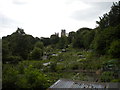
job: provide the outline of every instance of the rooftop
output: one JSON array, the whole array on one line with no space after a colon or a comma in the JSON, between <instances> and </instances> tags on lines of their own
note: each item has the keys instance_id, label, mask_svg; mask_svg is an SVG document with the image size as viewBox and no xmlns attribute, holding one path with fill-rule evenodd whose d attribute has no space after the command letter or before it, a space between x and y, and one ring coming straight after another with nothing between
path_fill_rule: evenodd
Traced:
<instances>
[{"instance_id":1,"label":"rooftop","mask_svg":"<svg viewBox=\"0 0 120 90\"><path fill-rule=\"evenodd\" d=\"M53 87L53 89L58 88L120 88L118 87L120 84L118 83L103 83L91 82L81 81L77 81L65 79L60 79L51 86L50 87L49 89L51 90ZM118 84L119 84L119 85L118 86Z\"/></svg>"}]
</instances>

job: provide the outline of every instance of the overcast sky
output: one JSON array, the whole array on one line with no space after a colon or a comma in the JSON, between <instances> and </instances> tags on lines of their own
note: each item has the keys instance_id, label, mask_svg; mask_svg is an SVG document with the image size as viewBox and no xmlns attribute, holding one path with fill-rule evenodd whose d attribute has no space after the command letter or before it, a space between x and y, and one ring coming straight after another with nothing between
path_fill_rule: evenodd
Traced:
<instances>
[{"instance_id":1,"label":"overcast sky","mask_svg":"<svg viewBox=\"0 0 120 90\"><path fill-rule=\"evenodd\" d=\"M96 21L99 20L99 16L101 16L106 13L109 12L110 8L112 5L113 1L119 1L117 0L0 0L0 37L9 35L17 30L17 27L24 29L25 33L33 35L35 37L48 37L56 32L61 32L61 29L66 29L66 32L75 31L76 31L80 28L84 27L95 28L96 26Z\"/></svg>"}]
</instances>

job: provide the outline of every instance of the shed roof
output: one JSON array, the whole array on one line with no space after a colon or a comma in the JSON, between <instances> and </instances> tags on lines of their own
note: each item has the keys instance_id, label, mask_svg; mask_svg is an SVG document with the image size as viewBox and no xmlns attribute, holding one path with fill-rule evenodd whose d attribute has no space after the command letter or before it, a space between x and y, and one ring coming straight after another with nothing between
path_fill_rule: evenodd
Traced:
<instances>
[{"instance_id":1,"label":"shed roof","mask_svg":"<svg viewBox=\"0 0 120 90\"><path fill-rule=\"evenodd\" d=\"M111 84L108 83L96 83L96 82L74 81L74 80L68 80L68 79L60 79L51 86L50 87L51 90L52 88L118 88L118 85L117 84L114 85L114 87L113 86L111 87ZM112 84L113 85L113 84Z\"/></svg>"}]
</instances>

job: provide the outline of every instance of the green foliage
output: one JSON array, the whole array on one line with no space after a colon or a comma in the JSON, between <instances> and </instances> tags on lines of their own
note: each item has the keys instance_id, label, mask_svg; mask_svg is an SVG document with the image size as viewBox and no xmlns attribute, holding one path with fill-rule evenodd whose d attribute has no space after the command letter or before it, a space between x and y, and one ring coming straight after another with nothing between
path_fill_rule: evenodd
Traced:
<instances>
[{"instance_id":1,"label":"green foliage","mask_svg":"<svg viewBox=\"0 0 120 90\"><path fill-rule=\"evenodd\" d=\"M112 5L110 12L108 14L104 14L103 17L100 17L100 21L98 22L97 20L97 24L99 24L99 27L96 34L93 45L95 52L101 55L102 53L103 55L108 53L109 51L109 55L111 53L112 55L113 49L112 51L113 46L115 49L115 46L110 44L112 44L112 42L113 42L119 39L120 39L120 1L117 3L113 3L113 7ZM108 49L111 48L111 50Z\"/></svg>"},{"instance_id":2,"label":"green foliage","mask_svg":"<svg viewBox=\"0 0 120 90\"><path fill-rule=\"evenodd\" d=\"M66 68L64 64L63 63L61 64L60 62L60 64L56 66L56 68L57 72L61 71L66 70Z\"/></svg>"},{"instance_id":3,"label":"green foliage","mask_svg":"<svg viewBox=\"0 0 120 90\"><path fill-rule=\"evenodd\" d=\"M32 67L34 66L30 65L28 67L24 69L24 74L18 78L18 81L16 82L18 87L21 88L25 88L38 89L39 88L44 89L48 87L48 83L47 80L49 79L47 79L45 74L44 74L38 69Z\"/></svg>"},{"instance_id":4,"label":"green foliage","mask_svg":"<svg viewBox=\"0 0 120 90\"><path fill-rule=\"evenodd\" d=\"M107 72L103 72L101 76L101 81L104 82L110 82L113 78L114 80L113 76L113 72L105 71Z\"/></svg>"},{"instance_id":5,"label":"green foliage","mask_svg":"<svg viewBox=\"0 0 120 90\"><path fill-rule=\"evenodd\" d=\"M10 64L5 64L3 68L3 89L13 88L16 89L24 88L27 89L39 89L37 88L41 89L45 89L49 87L50 85L49 81L49 77L41 72L40 69L35 68L31 65L28 65L28 67L23 66L25 65L20 66L23 68L19 69L17 67ZM22 69L22 73L21 71Z\"/></svg>"},{"instance_id":6,"label":"green foliage","mask_svg":"<svg viewBox=\"0 0 120 90\"><path fill-rule=\"evenodd\" d=\"M3 85L3 88L16 88L15 82L18 80L18 76L17 76L19 72L18 71L13 65L5 64L7 65L4 65L2 73L3 83L2 81Z\"/></svg>"},{"instance_id":7,"label":"green foliage","mask_svg":"<svg viewBox=\"0 0 120 90\"><path fill-rule=\"evenodd\" d=\"M23 59L20 58L22 57L16 56L7 56L5 59L6 64L7 63L16 64ZM4 63L4 62L3 61L3 63Z\"/></svg>"},{"instance_id":8,"label":"green foliage","mask_svg":"<svg viewBox=\"0 0 120 90\"><path fill-rule=\"evenodd\" d=\"M51 44L57 44L59 42L59 38L58 34L54 34L50 36L50 40Z\"/></svg>"},{"instance_id":9,"label":"green foliage","mask_svg":"<svg viewBox=\"0 0 120 90\"><path fill-rule=\"evenodd\" d=\"M77 34L72 44L73 48L82 48L83 47L83 43L81 37L78 35Z\"/></svg>"},{"instance_id":10,"label":"green foliage","mask_svg":"<svg viewBox=\"0 0 120 90\"><path fill-rule=\"evenodd\" d=\"M108 52L113 58L120 58L120 40L116 40L111 43L110 48Z\"/></svg>"},{"instance_id":11,"label":"green foliage","mask_svg":"<svg viewBox=\"0 0 120 90\"><path fill-rule=\"evenodd\" d=\"M82 48L83 47L83 43L82 36L81 37L80 33L77 32L75 36L75 39L74 39L72 44L74 48Z\"/></svg>"},{"instance_id":12,"label":"green foliage","mask_svg":"<svg viewBox=\"0 0 120 90\"><path fill-rule=\"evenodd\" d=\"M112 5L110 12L103 15L103 17L100 17L100 21L95 22L100 25L99 26L101 30L110 26L115 26L119 24L120 24L120 1L117 3L113 3L113 7Z\"/></svg>"},{"instance_id":13,"label":"green foliage","mask_svg":"<svg viewBox=\"0 0 120 90\"><path fill-rule=\"evenodd\" d=\"M35 88L33 89L37 88L35 89L40 88L46 88L47 86L46 82L47 83L46 75L41 72L37 69L33 68L33 66L31 65L27 68L26 68L24 72L25 72L25 77L28 83L28 88Z\"/></svg>"},{"instance_id":14,"label":"green foliage","mask_svg":"<svg viewBox=\"0 0 120 90\"><path fill-rule=\"evenodd\" d=\"M36 42L35 45L35 47L40 48L42 51L44 48L44 46L42 42Z\"/></svg>"},{"instance_id":15,"label":"green foliage","mask_svg":"<svg viewBox=\"0 0 120 90\"><path fill-rule=\"evenodd\" d=\"M51 44L50 38L41 37L41 41L43 42L44 46L47 46Z\"/></svg>"},{"instance_id":16,"label":"green foliage","mask_svg":"<svg viewBox=\"0 0 120 90\"><path fill-rule=\"evenodd\" d=\"M88 32L83 36L84 42L83 42L85 49L89 49L92 42L94 38L95 34L95 30L92 30Z\"/></svg>"},{"instance_id":17,"label":"green foliage","mask_svg":"<svg viewBox=\"0 0 120 90\"><path fill-rule=\"evenodd\" d=\"M119 61L120 55L119 56L120 50L120 12L120 2L118 2L113 5L110 12L108 14L104 14L103 17L101 17L99 22L97 22L100 26L94 29L86 28L82 28L78 30L76 31L78 32L69 32L69 36L65 36L59 37L58 34L54 34L49 38L43 38L45 37L37 38L39 37L34 38L33 36L29 35L26 34L23 29L18 28L17 31L12 34L2 38L3 42L2 41L2 46L3 66L3 89L12 88L18 89L22 88L33 89L33 90L38 88L42 89L46 89L47 88L57 80L60 78L66 78L78 80L88 80L87 73L92 70L94 71L103 69L103 72L100 77L101 82L119 82L120 80L118 79L119 75L119 71L120 65ZM39 60L42 59L43 53L48 57L47 60ZM50 65L44 66L44 63L47 63L50 62ZM62 52L61 48L66 50L66 52ZM84 74L85 73L80 72L81 71L88 71L88 72ZM117 58L119 60L114 60L113 58ZM74 73L78 70L80 73ZM52 56L55 52L56 56ZM68 72L68 71L72 71L73 72ZM93 49L91 50L88 49ZM36 60L34 61L31 60Z\"/></svg>"},{"instance_id":18,"label":"green foliage","mask_svg":"<svg viewBox=\"0 0 120 90\"><path fill-rule=\"evenodd\" d=\"M120 82L120 79L113 79L111 82L117 83Z\"/></svg>"},{"instance_id":19,"label":"green foliage","mask_svg":"<svg viewBox=\"0 0 120 90\"><path fill-rule=\"evenodd\" d=\"M87 81L88 79L86 75L87 74L81 73L75 73L73 79L74 80Z\"/></svg>"},{"instance_id":20,"label":"green foliage","mask_svg":"<svg viewBox=\"0 0 120 90\"><path fill-rule=\"evenodd\" d=\"M34 49L30 52L29 59L39 60L42 59L44 48L44 46L42 42L39 41L35 43Z\"/></svg>"},{"instance_id":21,"label":"green foliage","mask_svg":"<svg viewBox=\"0 0 120 90\"><path fill-rule=\"evenodd\" d=\"M89 48L89 46L94 36L94 31L93 33L92 29L86 28L82 28L80 29L76 32L73 42L74 43L72 43L74 48L87 48L85 49Z\"/></svg>"},{"instance_id":22,"label":"green foliage","mask_svg":"<svg viewBox=\"0 0 120 90\"><path fill-rule=\"evenodd\" d=\"M58 45L57 47L61 49L62 49L66 48L68 43L67 38L66 36L62 36L59 40Z\"/></svg>"},{"instance_id":23,"label":"green foliage","mask_svg":"<svg viewBox=\"0 0 120 90\"><path fill-rule=\"evenodd\" d=\"M78 70L79 68L79 64L77 63L78 64L73 64L72 69L74 70Z\"/></svg>"},{"instance_id":24,"label":"green foliage","mask_svg":"<svg viewBox=\"0 0 120 90\"><path fill-rule=\"evenodd\" d=\"M3 54L4 52L3 56L7 57L4 55L9 55L9 54L13 56L19 56L23 59L27 59L28 57L29 52L32 50L35 42L35 39L30 35L25 34L24 30L19 28L18 27L17 31L12 34L7 36L8 37L4 37L2 38L3 42ZM3 59L4 61L4 58Z\"/></svg>"},{"instance_id":25,"label":"green foliage","mask_svg":"<svg viewBox=\"0 0 120 90\"><path fill-rule=\"evenodd\" d=\"M40 60L43 54L43 50L39 48L35 47L31 53L30 57L31 55L31 59L38 60Z\"/></svg>"},{"instance_id":26,"label":"green foliage","mask_svg":"<svg viewBox=\"0 0 120 90\"><path fill-rule=\"evenodd\" d=\"M35 61L31 60L25 60L27 61L23 61L19 62L18 66L17 66L20 74L23 74L24 72L24 68L28 67L30 65L34 66L33 67L37 69L41 69L43 66L41 62L42 61L38 61L34 60Z\"/></svg>"},{"instance_id":27,"label":"green foliage","mask_svg":"<svg viewBox=\"0 0 120 90\"><path fill-rule=\"evenodd\" d=\"M98 34L94 40L94 46L93 44L94 51L98 54L105 54L106 42L103 34Z\"/></svg>"},{"instance_id":28,"label":"green foliage","mask_svg":"<svg viewBox=\"0 0 120 90\"><path fill-rule=\"evenodd\" d=\"M75 32L73 31L71 32L69 32L68 38L68 42L69 44L72 43L75 37Z\"/></svg>"},{"instance_id":29,"label":"green foliage","mask_svg":"<svg viewBox=\"0 0 120 90\"><path fill-rule=\"evenodd\" d=\"M120 31L120 25L115 26L117 27L109 27L105 29L102 31L98 31L97 35L96 35L94 40L93 47L96 53L100 54L101 55L102 54L104 54L102 55L107 54L108 51L112 42L116 40L120 39L120 35L119 37Z\"/></svg>"},{"instance_id":30,"label":"green foliage","mask_svg":"<svg viewBox=\"0 0 120 90\"><path fill-rule=\"evenodd\" d=\"M7 41L2 41L2 56L3 62L4 64L7 60L7 58L11 53L8 46L9 45Z\"/></svg>"},{"instance_id":31,"label":"green foliage","mask_svg":"<svg viewBox=\"0 0 120 90\"><path fill-rule=\"evenodd\" d=\"M50 69L52 72L56 72L56 68L57 64L56 62L52 62L50 65Z\"/></svg>"},{"instance_id":32,"label":"green foliage","mask_svg":"<svg viewBox=\"0 0 120 90\"><path fill-rule=\"evenodd\" d=\"M119 74L119 70L120 66L119 65L120 63L118 59L106 59L108 60L104 60L102 64L102 67L104 71L114 71L114 72ZM117 77L118 77L118 76L117 75Z\"/></svg>"}]
</instances>

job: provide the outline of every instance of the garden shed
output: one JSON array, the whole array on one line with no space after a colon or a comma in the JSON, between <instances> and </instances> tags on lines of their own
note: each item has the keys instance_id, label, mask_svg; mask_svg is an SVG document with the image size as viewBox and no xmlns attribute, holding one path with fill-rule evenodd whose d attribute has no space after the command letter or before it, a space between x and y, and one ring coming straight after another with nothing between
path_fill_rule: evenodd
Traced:
<instances>
[{"instance_id":1,"label":"garden shed","mask_svg":"<svg viewBox=\"0 0 120 90\"><path fill-rule=\"evenodd\" d=\"M118 88L119 84L118 86L119 83L101 83L93 82L79 81L64 79L60 79L56 82L51 86L50 86L48 90L53 90L63 88L61 89L65 88L74 89L80 88L78 89L82 88L80 89L87 88Z\"/></svg>"}]
</instances>

